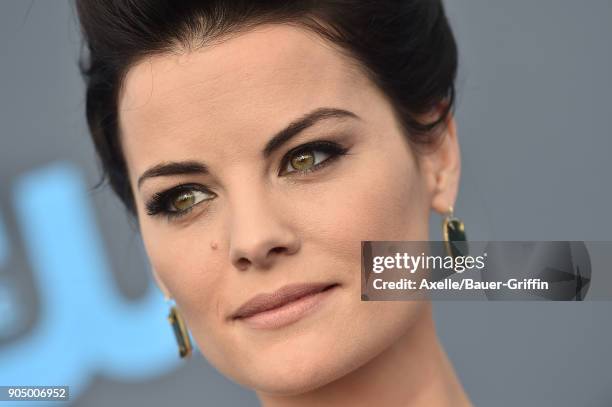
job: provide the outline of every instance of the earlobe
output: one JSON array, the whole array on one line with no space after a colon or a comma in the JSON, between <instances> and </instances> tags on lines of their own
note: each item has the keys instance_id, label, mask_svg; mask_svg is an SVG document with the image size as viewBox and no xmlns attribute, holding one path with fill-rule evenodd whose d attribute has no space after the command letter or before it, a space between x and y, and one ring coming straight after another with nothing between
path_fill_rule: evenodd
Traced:
<instances>
[{"instance_id":1,"label":"earlobe","mask_svg":"<svg viewBox=\"0 0 612 407\"><path fill-rule=\"evenodd\" d=\"M156 270L151 266L151 271L153 276L156 283L156 284L162 293L165 299L168 300L172 298L169 291L162 281L158 274Z\"/></svg>"},{"instance_id":2,"label":"earlobe","mask_svg":"<svg viewBox=\"0 0 612 407\"><path fill-rule=\"evenodd\" d=\"M447 214L449 206L454 206L457 197L460 177L460 151L456 131L456 124L453 116L449 115L447 119L440 143L434 151L428 154L429 167L431 171L429 179L431 180L430 187L431 205L432 209L441 214Z\"/></svg>"}]
</instances>

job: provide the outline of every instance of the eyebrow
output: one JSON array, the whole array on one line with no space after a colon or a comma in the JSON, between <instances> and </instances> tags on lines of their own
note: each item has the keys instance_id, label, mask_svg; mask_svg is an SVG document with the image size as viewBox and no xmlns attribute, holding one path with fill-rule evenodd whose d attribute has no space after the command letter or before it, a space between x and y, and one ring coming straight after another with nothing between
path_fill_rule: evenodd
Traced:
<instances>
[{"instance_id":1,"label":"eyebrow","mask_svg":"<svg viewBox=\"0 0 612 407\"><path fill-rule=\"evenodd\" d=\"M318 108L293 121L287 126L272 137L266 144L262 152L263 157L267 158L276 150L306 129L323 120L333 118L352 118L361 119L358 115L350 111L336 108ZM164 176L191 174L209 174L208 167L202 162L190 160L191 161L171 162L158 164L146 170L139 178L137 184L139 189L144 181L149 178Z\"/></svg>"}]
</instances>

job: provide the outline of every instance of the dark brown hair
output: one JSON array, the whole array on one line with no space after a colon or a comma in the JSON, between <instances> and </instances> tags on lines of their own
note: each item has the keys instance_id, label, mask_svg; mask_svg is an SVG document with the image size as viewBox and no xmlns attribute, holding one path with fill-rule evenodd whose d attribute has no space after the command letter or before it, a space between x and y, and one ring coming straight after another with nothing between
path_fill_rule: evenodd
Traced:
<instances>
[{"instance_id":1,"label":"dark brown hair","mask_svg":"<svg viewBox=\"0 0 612 407\"><path fill-rule=\"evenodd\" d=\"M132 216L136 214L135 202L131 190L125 161L120 142L118 122L118 93L127 69L144 56L167 52L178 48L195 49L229 34L235 34L264 23L294 24L310 29L333 43L359 63L372 80L388 96L409 141L419 144L431 144L437 130L454 108L457 64L457 48L441 0L190 0L76 0L76 7L88 52L80 59L80 68L86 83L86 113L88 124L103 171L98 187L107 179ZM441 106L442 110L435 120L425 123L416 118Z\"/></svg>"}]
</instances>

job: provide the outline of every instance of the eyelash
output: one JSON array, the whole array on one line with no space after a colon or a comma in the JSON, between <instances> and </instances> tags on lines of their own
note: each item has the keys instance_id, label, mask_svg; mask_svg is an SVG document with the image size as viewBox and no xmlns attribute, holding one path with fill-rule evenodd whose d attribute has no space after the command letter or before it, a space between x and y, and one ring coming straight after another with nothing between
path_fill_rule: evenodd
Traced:
<instances>
[{"instance_id":1,"label":"eyelash","mask_svg":"<svg viewBox=\"0 0 612 407\"><path fill-rule=\"evenodd\" d=\"M318 140L301 145L287 152L281 160L281 164L279 172L279 176L303 176L309 173L317 171L330 164L338 158L348 153L348 148L343 147L334 142ZM169 210L170 202L182 193L194 191L199 191L210 195L214 195L214 193L198 184L182 184L173 188L160 192L154 194L146 204L147 214L151 216L155 216L164 215L169 221L187 215L196 206L204 202L208 202L211 198L205 199L195 204L184 210ZM292 157L307 152L314 152L317 151L322 152L330 156L329 157L305 170L297 170L291 171L283 175L281 173L287 165Z\"/></svg>"},{"instance_id":2,"label":"eyelash","mask_svg":"<svg viewBox=\"0 0 612 407\"><path fill-rule=\"evenodd\" d=\"M154 216L162 214L166 216L170 220L183 216L190 212L194 207L200 203L208 201L209 199L204 200L197 203L184 210L170 210L168 209L172 200L186 192L197 191L209 194L214 194L210 191L197 184L183 184L167 190L153 194L150 200L146 203L147 215Z\"/></svg>"}]
</instances>

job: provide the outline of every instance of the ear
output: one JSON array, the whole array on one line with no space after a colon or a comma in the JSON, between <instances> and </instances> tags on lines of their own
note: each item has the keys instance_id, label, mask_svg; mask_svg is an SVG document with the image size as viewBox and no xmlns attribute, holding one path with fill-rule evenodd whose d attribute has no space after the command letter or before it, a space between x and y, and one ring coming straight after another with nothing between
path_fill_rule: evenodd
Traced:
<instances>
[{"instance_id":1,"label":"ear","mask_svg":"<svg viewBox=\"0 0 612 407\"><path fill-rule=\"evenodd\" d=\"M425 173L428 195L430 198L431 208L441 214L446 214L451 206L454 206L457 197L460 177L461 164L459 144L457 139L455 118L449 113L439 144L434 150L421 155L422 167Z\"/></svg>"},{"instance_id":2,"label":"ear","mask_svg":"<svg viewBox=\"0 0 612 407\"><path fill-rule=\"evenodd\" d=\"M162 281L158 274L156 270L151 266L151 270L156 284L164 296L165 299L171 299L172 297L169 291Z\"/></svg>"}]
</instances>

